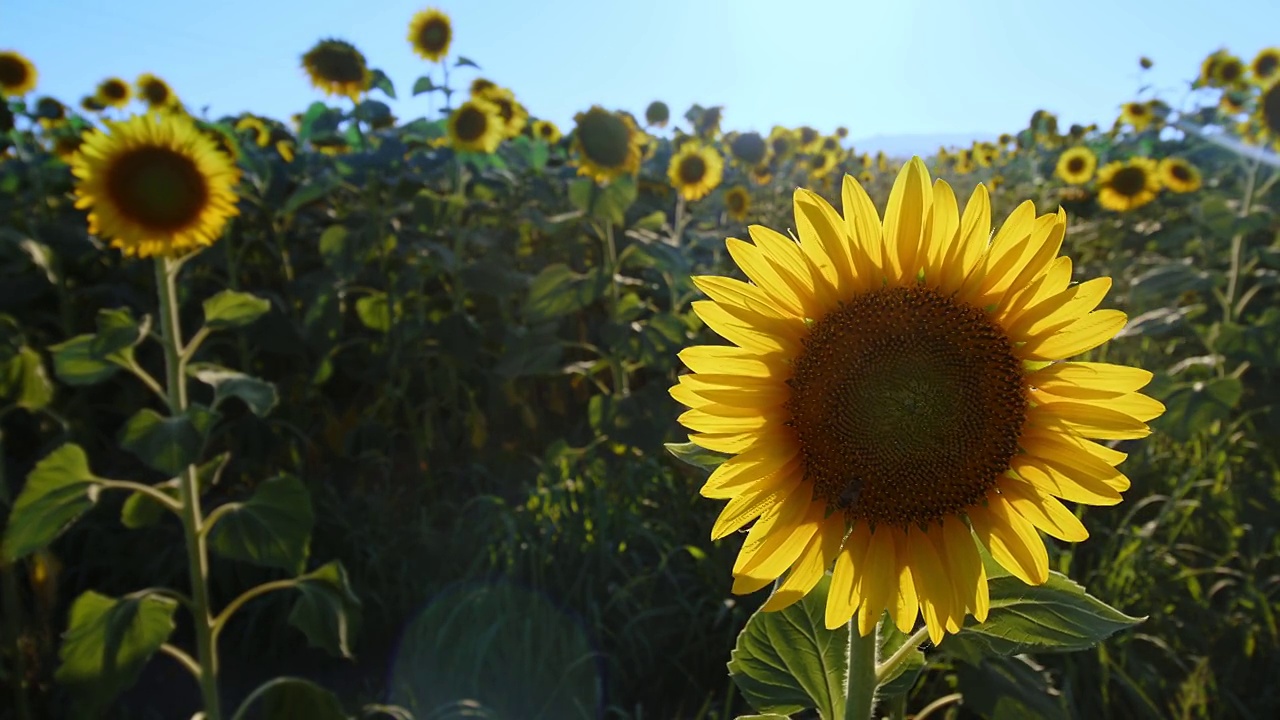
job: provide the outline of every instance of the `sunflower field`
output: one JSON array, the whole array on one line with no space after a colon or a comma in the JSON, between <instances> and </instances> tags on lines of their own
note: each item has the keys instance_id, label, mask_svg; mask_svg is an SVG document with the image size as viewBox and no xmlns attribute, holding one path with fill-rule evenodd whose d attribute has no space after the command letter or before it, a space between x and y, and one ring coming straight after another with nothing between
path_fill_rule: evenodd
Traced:
<instances>
[{"instance_id":1,"label":"sunflower field","mask_svg":"<svg viewBox=\"0 0 1280 720\"><path fill-rule=\"evenodd\" d=\"M0 54L0 720L63 718L725 719L744 718L1272 718L1280 716L1280 205L1280 47L1244 59L1223 48L1209 55L1178 107L1144 88L1109 126L1067 124L1045 109L997 139L908 159L858 151L845 128L733 131L718 107L584 108L566 128L539 117L456 48L449 15L431 8L408 20L408 39L428 72L397 83L343 39L320 39L299 61L322 99L289 118L203 116L159 75L105 79L79 99L41 95L38 69L16 48ZM439 111L416 120L395 117L387 99L426 95Z\"/></svg>"}]
</instances>

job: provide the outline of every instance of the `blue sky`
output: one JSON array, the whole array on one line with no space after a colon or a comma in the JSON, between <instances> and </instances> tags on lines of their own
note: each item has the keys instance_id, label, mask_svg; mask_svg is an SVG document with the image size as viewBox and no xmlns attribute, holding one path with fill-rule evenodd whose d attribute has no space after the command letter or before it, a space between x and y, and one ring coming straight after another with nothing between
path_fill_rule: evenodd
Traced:
<instances>
[{"instance_id":1,"label":"blue sky","mask_svg":"<svg viewBox=\"0 0 1280 720\"><path fill-rule=\"evenodd\" d=\"M680 115L692 102L725 106L725 128L766 131L773 125L849 126L852 139L881 135L964 133L992 134L1021 128L1037 107L1056 111L1065 123L1111 122L1120 103L1133 98L1139 84L1137 57L1147 55L1157 63L1149 78L1176 107L1205 54L1225 45L1248 61L1261 47L1280 44L1280 3L1270 0L1195 2L1175 0L1079 0L1050 4L1033 0L832 0L813 2L798 0L438 0L213 0L0 0L0 49L15 49L33 60L41 74L38 91L74 103L109 74L131 80L146 70L164 77L193 109L208 105L213 117L247 110L283 119L320 98L299 67L299 57L321 36L351 41L394 80L401 99L391 105L401 119L429 114L427 99L409 97L413 81L433 67L412 54L406 39L409 18L429 3L451 14L455 31L452 55L463 54L482 65L483 75L512 88L533 114L567 126L575 113L595 103L640 114L652 99L663 99ZM465 67L454 74L463 86L477 73Z\"/></svg>"}]
</instances>

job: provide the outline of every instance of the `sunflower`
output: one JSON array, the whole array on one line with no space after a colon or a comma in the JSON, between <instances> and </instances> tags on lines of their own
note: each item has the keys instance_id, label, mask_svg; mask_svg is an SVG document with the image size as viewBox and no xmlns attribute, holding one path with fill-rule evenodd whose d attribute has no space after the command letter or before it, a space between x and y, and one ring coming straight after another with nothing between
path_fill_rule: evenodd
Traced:
<instances>
[{"instance_id":1,"label":"sunflower","mask_svg":"<svg viewBox=\"0 0 1280 720\"><path fill-rule=\"evenodd\" d=\"M525 107L516 100L513 92L506 88L495 86L473 96L477 99L481 99L490 103L495 106L502 121L501 126L504 138L514 138L521 134L528 122L529 116Z\"/></svg>"},{"instance_id":2,"label":"sunflower","mask_svg":"<svg viewBox=\"0 0 1280 720\"><path fill-rule=\"evenodd\" d=\"M1206 57L1202 62L1199 76L1195 84L1198 86L1213 86L1216 82L1216 68L1218 64L1227 54L1225 50L1218 50Z\"/></svg>"},{"instance_id":3,"label":"sunflower","mask_svg":"<svg viewBox=\"0 0 1280 720\"><path fill-rule=\"evenodd\" d=\"M365 57L353 44L337 39L326 39L318 42L302 56L302 65L314 86L328 95L346 96L356 103L368 87L371 76Z\"/></svg>"},{"instance_id":4,"label":"sunflower","mask_svg":"<svg viewBox=\"0 0 1280 720\"><path fill-rule=\"evenodd\" d=\"M864 170L858 175L858 181L865 185L872 183L875 178L874 174L870 169Z\"/></svg>"},{"instance_id":5,"label":"sunflower","mask_svg":"<svg viewBox=\"0 0 1280 720\"><path fill-rule=\"evenodd\" d=\"M538 120L532 123L532 133L534 137L553 145L559 142L562 136L561 132L553 122L545 120Z\"/></svg>"},{"instance_id":6,"label":"sunflower","mask_svg":"<svg viewBox=\"0 0 1280 720\"><path fill-rule=\"evenodd\" d=\"M1280 47L1271 47L1261 50L1255 57L1249 67L1252 82L1263 87L1269 86L1275 81L1280 80Z\"/></svg>"},{"instance_id":7,"label":"sunflower","mask_svg":"<svg viewBox=\"0 0 1280 720\"><path fill-rule=\"evenodd\" d=\"M1088 147L1078 146L1067 149L1059 156L1055 171L1056 176L1069 185L1082 185L1091 180L1097 167L1097 157Z\"/></svg>"},{"instance_id":8,"label":"sunflower","mask_svg":"<svg viewBox=\"0 0 1280 720\"><path fill-rule=\"evenodd\" d=\"M769 149L774 158L781 161L791 156L796 151L797 147L795 134L789 129L779 126L775 126L772 130L768 139Z\"/></svg>"},{"instance_id":9,"label":"sunflower","mask_svg":"<svg viewBox=\"0 0 1280 720\"><path fill-rule=\"evenodd\" d=\"M849 132L847 128L843 126L838 126L835 130L835 136L842 140L848 137Z\"/></svg>"},{"instance_id":10,"label":"sunflower","mask_svg":"<svg viewBox=\"0 0 1280 720\"><path fill-rule=\"evenodd\" d=\"M882 151L878 151L876 155L876 168L878 172L888 172L889 168L889 163L887 155Z\"/></svg>"},{"instance_id":11,"label":"sunflower","mask_svg":"<svg viewBox=\"0 0 1280 720\"><path fill-rule=\"evenodd\" d=\"M52 151L59 159L66 163L71 163L83 143L83 138L81 134L74 133L59 133L54 137Z\"/></svg>"},{"instance_id":12,"label":"sunflower","mask_svg":"<svg viewBox=\"0 0 1280 720\"><path fill-rule=\"evenodd\" d=\"M1098 202L1104 208L1119 212L1129 211L1145 205L1155 199L1161 187L1157 174L1157 163L1146 157L1135 157L1125 162L1113 162L1103 167L1098 173Z\"/></svg>"},{"instance_id":13,"label":"sunflower","mask_svg":"<svg viewBox=\"0 0 1280 720\"><path fill-rule=\"evenodd\" d=\"M438 9L429 8L418 13L412 18L409 29L408 39L415 53L421 57L432 62L439 62L447 55L452 37L452 29L449 16Z\"/></svg>"},{"instance_id":14,"label":"sunflower","mask_svg":"<svg viewBox=\"0 0 1280 720\"><path fill-rule=\"evenodd\" d=\"M150 109L159 110L171 108L177 104L177 97L168 84L160 78L150 73L143 73L135 81L138 97L144 101Z\"/></svg>"},{"instance_id":15,"label":"sunflower","mask_svg":"<svg viewBox=\"0 0 1280 720\"><path fill-rule=\"evenodd\" d=\"M745 220L751 209L751 197L747 188L741 185L735 185L725 191L724 202L726 210L730 218L739 222Z\"/></svg>"},{"instance_id":16,"label":"sunflower","mask_svg":"<svg viewBox=\"0 0 1280 720\"><path fill-rule=\"evenodd\" d=\"M1246 75L1246 69L1244 64L1239 58L1225 53L1218 60L1213 69L1213 78L1217 86L1226 87L1233 87L1242 83Z\"/></svg>"},{"instance_id":17,"label":"sunflower","mask_svg":"<svg viewBox=\"0 0 1280 720\"><path fill-rule=\"evenodd\" d=\"M806 157L805 164L810 176L815 179L820 179L828 175L835 169L837 162L835 156L829 153L820 152Z\"/></svg>"},{"instance_id":18,"label":"sunflower","mask_svg":"<svg viewBox=\"0 0 1280 720\"><path fill-rule=\"evenodd\" d=\"M480 98L474 98L463 103L450 114L447 126L449 145L458 150L490 154L494 152L505 137L503 120L497 105Z\"/></svg>"},{"instance_id":19,"label":"sunflower","mask_svg":"<svg viewBox=\"0 0 1280 720\"><path fill-rule=\"evenodd\" d=\"M1232 116L1239 115L1245 112L1246 108L1247 96L1243 93L1236 91L1226 91L1222 93L1219 102L1219 108L1222 113Z\"/></svg>"},{"instance_id":20,"label":"sunflower","mask_svg":"<svg viewBox=\"0 0 1280 720\"><path fill-rule=\"evenodd\" d=\"M102 81L96 88L95 98L106 107L112 107L121 108L127 105L131 98L132 92L128 83L121 79L112 77Z\"/></svg>"},{"instance_id":21,"label":"sunflower","mask_svg":"<svg viewBox=\"0 0 1280 720\"><path fill-rule=\"evenodd\" d=\"M126 256L177 256L217 241L229 216L237 215L235 187L240 174L231 160L187 116L150 114L118 122L107 122L110 133L95 130L85 135L83 145L72 161L77 209L89 209L88 220L90 233L111 239L112 246L121 249Z\"/></svg>"},{"instance_id":22,"label":"sunflower","mask_svg":"<svg viewBox=\"0 0 1280 720\"><path fill-rule=\"evenodd\" d=\"M1257 136L1260 142L1269 141L1280 150L1280 82L1276 82L1264 91L1258 100L1254 118L1258 127Z\"/></svg>"},{"instance_id":23,"label":"sunflower","mask_svg":"<svg viewBox=\"0 0 1280 720\"><path fill-rule=\"evenodd\" d=\"M1120 118L1120 122L1130 124L1135 130L1140 132L1146 129L1151 123L1153 119L1150 107L1147 103L1134 101L1126 103L1122 106Z\"/></svg>"},{"instance_id":24,"label":"sunflower","mask_svg":"<svg viewBox=\"0 0 1280 720\"><path fill-rule=\"evenodd\" d=\"M255 144L261 147L266 147L270 142L270 131L265 122L261 119L251 115L247 115L237 121L234 127L237 132L248 132L252 133Z\"/></svg>"},{"instance_id":25,"label":"sunflower","mask_svg":"<svg viewBox=\"0 0 1280 720\"><path fill-rule=\"evenodd\" d=\"M83 96L80 102L80 107L87 112L102 112L106 107L94 96Z\"/></svg>"},{"instance_id":26,"label":"sunflower","mask_svg":"<svg viewBox=\"0 0 1280 720\"><path fill-rule=\"evenodd\" d=\"M34 114L43 128L49 130L62 126L66 121L66 106L56 99L48 96L38 98L34 106Z\"/></svg>"},{"instance_id":27,"label":"sunflower","mask_svg":"<svg viewBox=\"0 0 1280 720\"><path fill-rule=\"evenodd\" d=\"M802 153L812 153L818 151L820 148L822 137L820 133L814 128L809 126L802 126L795 131L797 150Z\"/></svg>"},{"instance_id":28,"label":"sunflower","mask_svg":"<svg viewBox=\"0 0 1280 720\"><path fill-rule=\"evenodd\" d=\"M324 138L312 138L310 141L313 148L317 151L327 156L334 157L344 155L351 151L351 146L346 138L339 136L332 136ZM440 138L443 140L448 140L445 138Z\"/></svg>"},{"instance_id":29,"label":"sunflower","mask_svg":"<svg viewBox=\"0 0 1280 720\"><path fill-rule=\"evenodd\" d=\"M1160 184L1164 187L1176 193L1191 193L1201 188L1202 180L1199 170L1184 159L1175 157L1169 157L1160 161L1157 168Z\"/></svg>"},{"instance_id":30,"label":"sunflower","mask_svg":"<svg viewBox=\"0 0 1280 720\"><path fill-rule=\"evenodd\" d=\"M32 91L36 86L38 74L34 65L22 55L14 51L0 51L0 98L11 97L20 97Z\"/></svg>"},{"instance_id":31,"label":"sunflower","mask_svg":"<svg viewBox=\"0 0 1280 720\"><path fill-rule=\"evenodd\" d=\"M672 186L688 201L695 201L704 197L721 183L723 172L723 159L716 150L698 142L688 142L672 156L668 171L668 176Z\"/></svg>"},{"instance_id":32,"label":"sunflower","mask_svg":"<svg viewBox=\"0 0 1280 720\"><path fill-rule=\"evenodd\" d=\"M799 242L759 225L749 228L754 244L729 238L727 250L752 283L714 276L697 276L693 282L712 299L693 303L695 314L733 345L690 347L679 354L690 370L670 394L691 409L680 416L694 444L732 455L711 474L700 494L729 501L711 530L716 540L752 524L733 567L735 593L752 592L780 580L764 611L778 610L802 598L833 568L824 624L832 629L856 618L860 634L868 636L886 609L899 629L909 633L921 614L933 643L960 630L968 613L983 622L991 605L979 542L1014 576L1033 586L1047 581L1049 562L1039 530L1070 543L1085 540L1088 531L1059 499L1098 506L1118 503L1130 482L1115 467L1126 455L1090 440L1143 438L1164 406L1138 392L1152 373L1126 366L1064 360L1104 344L1126 324L1123 312L1095 309L1112 282L1106 277L1071 286L1071 260L1057 257L1067 225L1064 212L1037 217L1031 201L1019 206L990 241L990 205L985 187L976 188L962 216L950 185L931 182L922 160L914 157L897 175L883 223L865 190L849 176L843 180L844 217L815 193L799 189L793 198Z\"/></svg>"},{"instance_id":33,"label":"sunflower","mask_svg":"<svg viewBox=\"0 0 1280 720\"><path fill-rule=\"evenodd\" d=\"M647 107L645 113L645 119L648 126L656 127L660 128L665 126L669 120L670 114L669 108L666 103L659 101L653 101Z\"/></svg>"},{"instance_id":34,"label":"sunflower","mask_svg":"<svg viewBox=\"0 0 1280 720\"><path fill-rule=\"evenodd\" d=\"M773 180L773 173L772 169L768 163L762 163L762 164L754 166L749 170L750 179L757 185L767 185Z\"/></svg>"},{"instance_id":35,"label":"sunflower","mask_svg":"<svg viewBox=\"0 0 1280 720\"><path fill-rule=\"evenodd\" d=\"M238 140L231 131L221 124L208 123L203 121L197 121L197 127L199 131L214 143L216 149L230 159L232 164L238 163L241 157L241 149Z\"/></svg>"},{"instance_id":36,"label":"sunflower","mask_svg":"<svg viewBox=\"0 0 1280 720\"><path fill-rule=\"evenodd\" d=\"M763 162L769 149L765 139L757 132L748 132L735 136L729 143L729 150L734 159L746 166L754 166Z\"/></svg>"},{"instance_id":37,"label":"sunflower","mask_svg":"<svg viewBox=\"0 0 1280 720\"><path fill-rule=\"evenodd\" d=\"M469 86L470 95L474 97L482 94L489 90L500 87L494 82L482 77L478 77L473 79Z\"/></svg>"},{"instance_id":38,"label":"sunflower","mask_svg":"<svg viewBox=\"0 0 1280 720\"><path fill-rule=\"evenodd\" d=\"M585 112L576 114L573 146L579 163L578 174L591 177L600 182L606 182L620 176L634 174L640 166L642 141L641 134L632 119L625 115L608 111L597 105Z\"/></svg>"}]
</instances>

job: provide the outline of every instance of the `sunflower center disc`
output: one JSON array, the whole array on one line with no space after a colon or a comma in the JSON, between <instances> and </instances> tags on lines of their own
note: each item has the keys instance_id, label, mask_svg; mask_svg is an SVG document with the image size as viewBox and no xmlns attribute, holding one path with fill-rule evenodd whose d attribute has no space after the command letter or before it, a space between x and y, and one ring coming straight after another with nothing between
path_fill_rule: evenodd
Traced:
<instances>
[{"instance_id":1,"label":"sunflower center disc","mask_svg":"<svg viewBox=\"0 0 1280 720\"><path fill-rule=\"evenodd\" d=\"M1068 171L1072 173L1079 173L1084 170L1085 162L1083 158L1075 157L1068 160L1067 167Z\"/></svg>"},{"instance_id":2,"label":"sunflower center disc","mask_svg":"<svg viewBox=\"0 0 1280 720\"><path fill-rule=\"evenodd\" d=\"M1026 411L1022 368L1004 331L979 310L922 287L894 287L857 296L812 325L804 350L793 363L790 424L800 445L807 479L814 484L815 494L850 519L895 525L926 524L982 501L1015 454Z\"/></svg>"},{"instance_id":3,"label":"sunflower center disc","mask_svg":"<svg viewBox=\"0 0 1280 720\"><path fill-rule=\"evenodd\" d=\"M354 48L349 50L343 47L330 47L321 49L313 55L314 64L317 74L325 80L338 83L351 83L363 81L365 68Z\"/></svg>"},{"instance_id":4,"label":"sunflower center disc","mask_svg":"<svg viewBox=\"0 0 1280 720\"><path fill-rule=\"evenodd\" d=\"M1135 196L1140 194L1146 186L1146 173L1143 169L1136 167L1129 167L1121 169L1114 174L1111 181L1112 188L1118 193L1124 196Z\"/></svg>"},{"instance_id":5,"label":"sunflower center disc","mask_svg":"<svg viewBox=\"0 0 1280 720\"><path fill-rule=\"evenodd\" d=\"M208 187L202 174L191 159L165 148L144 148L134 150L117 160L110 168L107 179L108 190L121 213L151 231L171 232L183 229L195 221L207 204L209 196Z\"/></svg>"},{"instance_id":6,"label":"sunflower center disc","mask_svg":"<svg viewBox=\"0 0 1280 720\"><path fill-rule=\"evenodd\" d=\"M623 120L608 113L593 112L584 117L578 129L584 154L595 164L602 167L618 167L623 165L627 160L630 131Z\"/></svg>"},{"instance_id":7,"label":"sunflower center disc","mask_svg":"<svg viewBox=\"0 0 1280 720\"><path fill-rule=\"evenodd\" d=\"M455 131L459 139L465 142L474 142L483 136L487 128L488 120L484 112L472 107L467 107L460 111L455 126Z\"/></svg>"},{"instance_id":8,"label":"sunflower center disc","mask_svg":"<svg viewBox=\"0 0 1280 720\"><path fill-rule=\"evenodd\" d=\"M158 83L149 83L142 88L144 96L147 102L152 105L161 105L168 101L168 89L164 86Z\"/></svg>"},{"instance_id":9,"label":"sunflower center disc","mask_svg":"<svg viewBox=\"0 0 1280 720\"><path fill-rule=\"evenodd\" d=\"M419 37L421 46L429 51L438 52L443 49L449 38L449 27L443 22L437 19L427 22L423 27Z\"/></svg>"},{"instance_id":10,"label":"sunflower center disc","mask_svg":"<svg viewBox=\"0 0 1280 720\"><path fill-rule=\"evenodd\" d=\"M122 83L113 81L105 84L102 87L103 96L112 100L121 100L125 98L128 91L126 86Z\"/></svg>"},{"instance_id":11,"label":"sunflower center disc","mask_svg":"<svg viewBox=\"0 0 1280 720\"><path fill-rule=\"evenodd\" d=\"M1280 59L1272 55L1267 55L1260 59L1255 66L1255 75L1264 78L1268 78L1280 65Z\"/></svg>"},{"instance_id":12,"label":"sunflower center disc","mask_svg":"<svg viewBox=\"0 0 1280 720\"><path fill-rule=\"evenodd\" d=\"M1191 175L1189 171L1185 166L1179 165L1173 165L1170 170L1170 174L1177 180L1182 181L1188 181L1191 179Z\"/></svg>"},{"instance_id":13,"label":"sunflower center disc","mask_svg":"<svg viewBox=\"0 0 1280 720\"><path fill-rule=\"evenodd\" d=\"M700 182L705 176L707 169L706 162L702 157L694 155L684 158L681 162L679 170L679 175L682 182L688 184L692 184Z\"/></svg>"},{"instance_id":14,"label":"sunflower center disc","mask_svg":"<svg viewBox=\"0 0 1280 720\"><path fill-rule=\"evenodd\" d=\"M25 66L15 58L4 56L0 56L0 86L11 87L16 87L25 83L27 79L27 71Z\"/></svg>"}]
</instances>

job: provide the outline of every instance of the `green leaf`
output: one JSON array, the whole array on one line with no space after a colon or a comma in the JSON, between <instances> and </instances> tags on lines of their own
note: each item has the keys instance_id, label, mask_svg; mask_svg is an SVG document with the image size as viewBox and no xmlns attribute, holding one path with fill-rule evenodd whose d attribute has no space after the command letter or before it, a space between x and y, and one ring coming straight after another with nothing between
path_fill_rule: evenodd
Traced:
<instances>
[{"instance_id":1,"label":"green leaf","mask_svg":"<svg viewBox=\"0 0 1280 720\"><path fill-rule=\"evenodd\" d=\"M174 628L173 616L178 603L170 598L153 595L138 597L112 598L88 590L78 597L71 607L69 625L59 652L61 663L55 674L56 680L72 690L71 696L85 716L96 717L120 693L135 683L144 665L169 637Z\"/></svg>"},{"instance_id":2,"label":"green leaf","mask_svg":"<svg viewBox=\"0 0 1280 720\"><path fill-rule=\"evenodd\" d=\"M124 502L121 512L121 522L126 528L135 529L155 524L165 512L165 508L149 496L139 492L133 492ZM197 467L197 481L201 494L217 482L221 473L230 459L230 453L223 453ZM181 479L176 477L152 486L159 491L176 500L179 496L178 484Z\"/></svg>"},{"instance_id":3,"label":"green leaf","mask_svg":"<svg viewBox=\"0 0 1280 720\"><path fill-rule=\"evenodd\" d=\"M624 223L626 210L635 202L638 190L635 180L629 176L622 176L611 181L608 185L601 187L591 179L583 178L571 182L569 188L569 199L574 206L597 219L619 225Z\"/></svg>"},{"instance_id":4,"label":"green leaf","mask_svg":"<svg viewBox=\"0 0 1280 720\"><path fill-rule=\"evenodd\" d=\"M315 518L309 493L303 483L296 477L283 475L262 482L247 501L233 504L231 509L221 516L210 531L210 548L224 557L298 573L305 567Z\"/></svg>"},{"instance_id":5,"label":"green leaf","mask_svg":"<svg viewBox=\"0 0 1280 720\"><path fill-rule=\"evenodd\" d=\"M128 420L122 430L119 442L121 446L155 469L168 475L177 475L190 465L195 463L203 447L206 436L216 417L209 409L193 404L184 414L174 417L165 417L150 409L140 410Z\"/></svg>"},{"instance_id":6,"label":"green leaf","mask_svg":"<svg viewBox=\"0 0 1280 720\"><path fill-rule=\"evenodd\" d=\"M1224 421L1231 417L1243 396L1244 386L1239 378L1225 377L1202 382L1187 383L1175 386L1167 396L1161 399L1166 408L1166 412L1152 423L1156 429L1167 434L1176 440L1184 442L1203 432L1210 430L1216 423Z\"/></svg>"},{"instance_id":7,"label":"green leaf","mask_svg":"<svg viewBox=\"0 0 1280 720\"><path fill-rule=\"evenodd\" d=\"M799 601L780 611L754 613L739 636L728 666L731 678L756 712L789 715L807 708L816 708L821 718L842 718L844 709L844 684L847 671L848 631L845 627L829 630L825 628L825 606L830 579L825 576L812 591Z\"/></svg>"},{"instance_id":8,"label":"green leaf","mask_svg":"<svg viewBox=\"0 0 1280 720\"><path fill-rule=\"evenodd\" d=\"M196 363L188 366L187 373L200 381L213 387L215 393L212 407L216 410L226 399L234 397L243 401L254 414L260 417L266 416L277 403L278 397L275 385L266 381L210 363Z\"/></svg>"},{"instance_id":9,"label":"green leaf","mask_svg":"<svg viewBox=\"0 0 1280 720\"><path fill-rule=\"evenodd\" d=\"M1059 572L1051 571L1046 583L1031 587L1013 576L1003 575L989 579L990 610L987 620L964 627L959 634L941 643L938 648L968 661L980 656L1011 655L1033 652L1068 652L1091 648L1118 631L1137 625L1145 620L1124 614L1085 592L1084 588Z\"/></svg>"},{"instance_id":10,"label":"green leaf","mask_svg":"<svg viewBox=\"0 0 1280 720\"><path fill-rule=\"evenodd\" d=\"M760 714L744 715L736 717L735 720L789 720L789 716L785 715L771 714Z\"/></svg>"},{"instance_id":11,"label":"green leaf","mask_svg":"<svg viewBox=\"0 0 1280 720\"><path fill-rule=\"evenodd\" d=\"M340 178L330 175L326 175L308 181L292 194L280 207L279 214L283 216L292 216L303 207L324 198L341 186L342 182Z\"/></svg>"},{"instance_id":12,"label":"green leaf","mask_svg":"<svg viewBox=\"0 0 1280 720\"><path fill-rule=\"evenodd\" d=\"M691 442L683 443L665 443L664 448L678 459L693 466L708 470L713 470L731 456L705 449Z\"/></svg>"},{"instance_id":13,"label":"green leaf","mask_svg":"<svg viewBox=\"0 0 1280 720\"><path fill-rule=\"evenodd\" d=\"M955 668L958 688L963 694L965 707L980 717L992 720L1021 720L1026 717L1047 720L1066 720L1072 716L1065 711L1062 701L1062 693L1052 686L1047 673L1030 659L1025 657L986 657L977 665L962 663Z\"/></svg>"},{"instance_id":14,"label":"green leaf","mask_svg":"<svg viewBox=\"0 0 1280 720\"><path fill-rule=\"evenodd\" d=\"M472 67L477 69L481 69L480 66L470 59L464 56L459 56L455 63L455 67Z\"/></svg>"},{"instance_id":15,"label":"green leaf","mask_svg":"<svg viewBox=\"0 0 1280 720\"><path fill-rule=\"evenodd\" d=\"M574 272L567 266L559 263L546 266L532 281L525 304L525 317L532 324L573 313L589 305L602 295L610 280L604 273L597 270L583 275Z\"/></svg>"},{"instance_id":16,"label":"green leaf","mask_svg":"<svg viewBox=\"0 0 1280 720\"><path fill-rule=\"evenodd\" d=\"M297 588L301 594L289 615L289 622L305 634L311 646L323 649L335 656L353 659L352 644L360 626L360 602L351 589L345 570L340 562L332 561L298 578Z\"/></svg>"},{"instance_id":17,"label":"green leaf","mask_svg":"<svg viewBox=\"0 0 1280 720\"><path fill-rule=\"evenodd\" d=\"M90 351L93 356L103 358L136 346L144 340L151 327L151 317L145 314L140 321L135 319L130 308L99 310L96 320L98 331L91 344Z\"/></svg>"},{"instance_id":18,"label":"green leaf","mask_svg":"<svg viewBox=\"0 0 1280 720\"><path fill-rule=\"evenodd\" d=\"M232 720L293 720L298 717L310 720L348 720L338 699L333 693L303 678L289 677L279 677L271 680L258 687L237 710Z\"/></svg>"},{"instance_id":19,"label":"green leaf","mask_svg":"<svg viewBox=\"0 0 1280 720\"><path fill-rule=\"evenodd\" d=\"M24 345L5 362L0 363L0 398L12 398L16 405L30 411L35 411L47 406L53 399L54 387L45 370L42 357L36 350Z\"/></svg>"},{"instance_id":20,"label":"green leaf","mask_svg":"<svg viewBox=\"0 0 1280 720\"><path fill-rule=\"evenodd\" d=\"M412 89L412 92L414 96L433 91L437 88L429 76L420 76L415 82Z\"/></svg>"},{"instance_id":21,"label":"green leaf","mask_svg":"<svg viewBox=\"0 0 1280 720\"><path fill-rule=\"evenodd\" d=\"M248 293L229 290L224 290L204 301L203 306L206 326L213 330L227 329L241 327L251 324L272 309L269 301Z\"/></svg>"},{"instance_id":22,"label":"green leaf","mask_svg":"<svg viewBox=\"0 0 1280 720\"><path fill-rule=\"evenodd\" d=\"M356 301L356 312L363 325L372 330L385 333L389 331L392 323L392 314L387 295L383 292L376 292L360 298Z\"/></svg>"},{"instance_id":23,"label":"green leaf","mask_svg":"<svg viewBox=\"0 0 1280 720\"><path fill-rule=\"evenodd\" d=\"M380 90L391 99L396 99L396 95L394 85L388 76L381 69L373 69L370 73L370 80L369 85L370 89L376 89Z\"/></svg>"},{"instance_id":24,"label":"green leaf","mask_svg":"<svg viewBox=\"0 0 1280 720\"><path fill-rule=\"evenodd\" d=\"M89 468L87 456L79 446L69 443L61 446L37 463L34 469L30 472L9 516L3 544L3 556L8 562L13 562L47 546L96 502L102 479L94 475Z\"/></svg>"},{"instance_id":25,"label":"green leaf","mask_svg":"<svg viewBox=\"0 0 1280 720\"><path fill-rule=\"evenodd\" d=\"M64 382L73 386L85 386L95 384L109 378L119 370L120 366L106 357L95 355L92 351L92 346L96 336L91 334L84 334L48 348L53 358L55 375Z\"/></svg>"},{"instance_id":26,"label":"green leaf","mask_svg":"<svg viewBox=\"0 0 1280 720\"><path fill-rule=\"evenodd\" d=\"M319 251L326 263L331 266L336 264L347 255L349 231L344 225L336 224L328 227L320 236L318 246Z\"/></svg>"}]
</instances>

